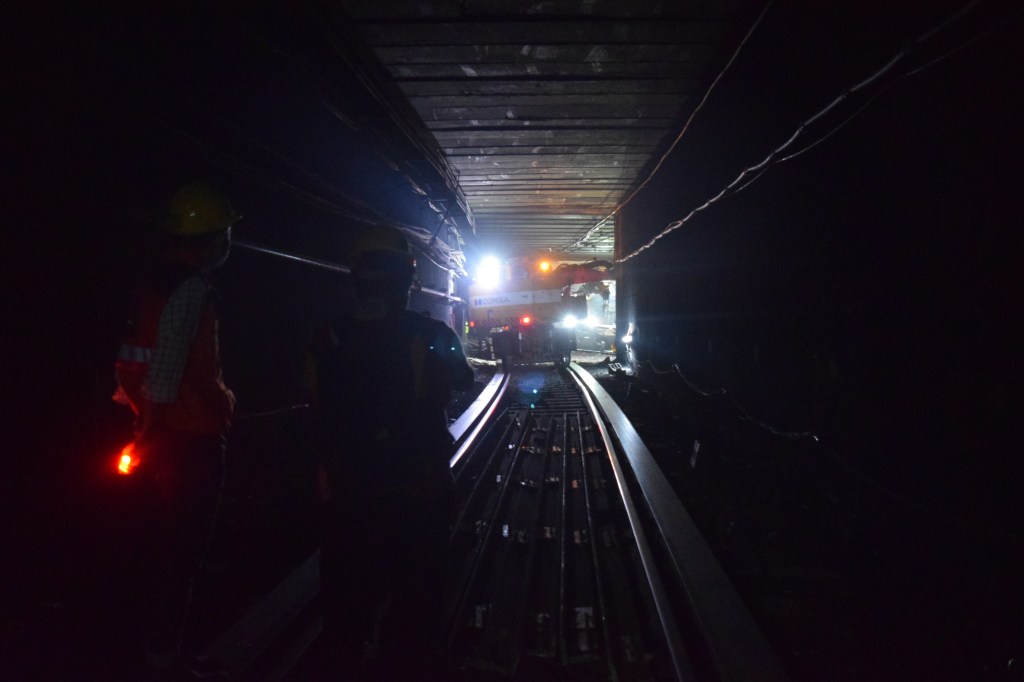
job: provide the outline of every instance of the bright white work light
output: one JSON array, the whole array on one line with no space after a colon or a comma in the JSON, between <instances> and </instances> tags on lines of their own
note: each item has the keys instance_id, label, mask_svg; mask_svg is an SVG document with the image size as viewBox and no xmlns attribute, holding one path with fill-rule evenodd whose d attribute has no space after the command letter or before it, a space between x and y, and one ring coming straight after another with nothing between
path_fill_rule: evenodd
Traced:
<instances>
[{"instance_id":1,"label":"bright white work light","mask_svg":"<svg viewBox=\"0 0 1024 682\"><path fill-rule=\"evenodd\" d=\"M497 258L493 256L487 256L481 262L478 268L476 278L477 282L483 287L492 288L497 287L500 282L501 265Z\"/></svg>"},{"instance_id":2,"label":"bright white work light","mask_svg":"<svg viewBox=\"0 0 1024 682\"><path fill-rule=\"evenodd\" d=\"M621 339L623 343L627 345L632 344L633 340L633 332L634 328L633 323L629 323L626 334Z\"/></svg>"}]
</instances>

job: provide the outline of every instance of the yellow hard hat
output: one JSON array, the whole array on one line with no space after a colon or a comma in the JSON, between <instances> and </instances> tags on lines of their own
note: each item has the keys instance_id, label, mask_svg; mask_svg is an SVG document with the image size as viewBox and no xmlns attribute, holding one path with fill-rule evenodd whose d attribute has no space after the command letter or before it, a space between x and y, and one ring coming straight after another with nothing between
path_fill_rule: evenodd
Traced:
<instances>
[{"instance_id":1,"label":"yellow hard hat","mask_svg":"<svg viewBox=\"0 0 1024 682\"><path fill-rule=\"evenodd\" d=\"M171 200L167 230L170 234L178 236L193 236L225 231L241 218L233 209L224 193L208 185L194 183L185 185L178 189Z\"/></svg>"}]
</instances>

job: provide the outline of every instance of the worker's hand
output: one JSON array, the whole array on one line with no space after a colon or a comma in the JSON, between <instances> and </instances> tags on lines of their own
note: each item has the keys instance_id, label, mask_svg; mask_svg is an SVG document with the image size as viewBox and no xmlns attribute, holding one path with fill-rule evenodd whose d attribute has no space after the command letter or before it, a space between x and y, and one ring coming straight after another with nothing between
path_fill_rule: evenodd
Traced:
<instances>
[{"instance_id":1,"label":"worker's hand","mask_svg":"<svg viewBox=\"0 0 1024 682\"><path fill-rule=\"evenodd\" d=\"M154 449L152 437L148 431L138 430L131 445L131 454L133 461L133 469L143 466L149 471L154 471L153 453L158 451Z\"/></svg>"},{"instance_id":2,"label":"worker's hand","mask_svg":"<svg viewBox=\"0 0 1024 682\"><path fill-rule=\"evenodd\" d=\"M114 393L111 397L112 401L117 404L122 406L129 407L131 406L131 402L123 386L119 382Z\"/></svg>"}]
</instances>

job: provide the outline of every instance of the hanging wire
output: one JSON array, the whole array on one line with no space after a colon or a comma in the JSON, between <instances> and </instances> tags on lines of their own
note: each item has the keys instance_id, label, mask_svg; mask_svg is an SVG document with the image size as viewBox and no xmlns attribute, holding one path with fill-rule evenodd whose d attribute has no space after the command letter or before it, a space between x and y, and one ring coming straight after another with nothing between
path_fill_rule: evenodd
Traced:
<instances>
[{"instance_id":1,"label":"hanging wire","mask_svg":"<svg viewBox=\"0 0 1024 682\"><path fill-rule=\"evenodd\" d=\"M1006 25L1024 14L1024 8L1021 8L1003 20L961 43L922 65L904 73L901 77L910 77L936 65ZM825 134L803 148L785 157L777 159L776 163L784 163L812 149L832 136L862 112L884 93L902 79L894 79L886 84L868 100L839 124Z\"/></svg>"},{"instance_id":2,"label":"hanging wire","mask_svg":"<svg viewBox=\"0 0 1024 682\"><path fill-rule=\"evenodd\" d=\"M314 93L325 108L343 124L354 131L359 132L360 128L357 123L334 106L323 91L331 89L316 72L300 59L263 38L258 29L249 22L236 11L221 2L214 0L212 4L218 8L223 14L228 15L238 28L240 33L246 37L250 42L283 58L295 65L307 78L312 83Z\"/></svg>"},{"instance_id":3,"label":"hanging wire","mask_svg":"<svg viewBox=\"0 0 1024 682\"><path fill-rule=\"evenodd\" d=\"M830 446L817 434L811 431L788 431L774 427L754 417L722 387L714 390L706 390L698 386L683 374L678 365L674 363L668 370L659 370L651 361L644 361L637 366L648 366L655 375L676 374L690 390L704 398L719 396L725 397L736 411L739 418L775 435L795 441L802 440L810 441L831 457L845 470L873 490L898 503L957 528L982 533L995 541L1017 544L1024 542L1024 537L1004 531L982 526L959 517L941 512L896 492L862 472L842 457L834 446Z\"/></svg>"},{"instance_id":4,"label":"hanging wire","mask_svg":"<svg viewBox=\"0 0 1024 682\"><path fill-rule=\"evenodd\" d=\"M263 168L246 162L228 153L190 132L185 130L154 114L150 114L145 123L122 108L115 108L104 104L94 98L87 101L95 110L112 119L127 121L139 127L156 123L175 135L187 141L211 158L234 168L245 175L284 190L302 203L363 224L389 223L413 233L421 232L422 228L392 220L371 206L340 191L315 173L215 115L188 93L179 89L174 91L177 98L188 103L208 120L226 130L251 148L259 150L276 159L305 179L367 213L355 213L323 197L306 190L277 176L271 178ZM464 274L464 254L437 240L421 244L422 257L443 270ZM242 247L347 273L347 267L312 258L288 253L273 247L235 240ZM127 67L151 82L158 82L156 75L134 63ZM432 246L447 263L442 263L430 253ZM445 213L441 218L438 230L447 218Z\"/></svg>"},{"instance_id":5,"label":"hanging wire","mask_svg":"<svg viewBox=\"0 0 1024 682\"><path fill-rule=\"evenodd\" d=\"M704 397L710 397L718 395L724 397L730 402L741 418L775 435L794 440L808 439L814 442L820 442L819 436L811 431L790 431L775 427L755 417L723 387L708 391L699 387L684 374L677 364L672 364L668 370L659 370L650 360L640 364L646 364L656 374L662 375L674 373L694 392Z\"/></svg>"},{"instance_id":6,"label":"hanging wire","mask_svg":"<svg viewBox=\"0 0 1024 682\"><path fill-rule=\"evenodd\" d=\"M249 147L260 151L277 160L311 183L343 200L349 205L367 212L362 214L356 213L320 196L312 193L278 177L271 177L259 167L241 160L156 114L150 113L144 122L121 107L115 107L105 104L99 98L89 98L85 101L95 110L114 120L127 121L140 128L155 122L173 134L191 143L209 157L240 170L249 177L259 178L267 184L282 188L307 205L334 213L361 223L370 224L387 219L373 207L336 189L333 185L304 166L256 139L244 131L215 115L190 94L179 89L172 89L177 98L190 104L192 109L213 123L223 128ZM125 67L150 82L158 82L157 74L146 69L136 62L128 62ZM166 82L161 82L161 87L171 88Z\"/></svg>"},{"instance_id":7,"label":"hanging wire","mask_svg":"<svg viewBox=\"0 0 1024 682\"><path fill-rule=\"evenodd\" d=\"M254 44L279 56L296 65L312 84L314 94L324 107L342 123L353 130L360 130L359 126L332 103L325 94L329 87L315 70L298 57L282 49L265 38L247 20L232 9L219 2L214 3L238 25L242 33ZM396 113L392 109L390 102L386 101L376 87L347 57L346 62L352 71L371 95L384 107L405 137L417 147L439 175L451 186L454 171L454 185L458 188L458 172L453 170L442 157L441 161L444 167L439 167L432 157L436 150L427 149L402 122L396 118ZM410 187L412 191L424 197L429 196L409 174L402 174L403 182ZM381 159L395 170L399 170L398 165L389 159L384 151L373 145L373 150ZM446 220L451 209L446 205L443 212L428 201L430 208L442 216L442 223ZM330 34L325 36L333 49L338 50L336 42ZM456 200L464 209L463 202L459 201L458 191L455 190ZM467 220L472 224L472 218L467 208ZM448 254L457 264L460 258ZM457 228L452 221L452 227L457 233Z\"/></svg>"},{"instance_id":8,"label":"hanging wire","mask_svg":"<svg viewBox=\"0 0 1024 682\"><path fill-rule=\"evenodd\" d=\"M373 206L361 200L342 192L329 182L310 169L257 139L237 126L216 115L189 93L178 90L174 90L175 96L189 103L195 111L199 112L209 120L227 130L252 148L259 150L277 160L296 173L319 188L342 199L347 203L362 209L379 221L386 220L386 217ZM153 76L141 69L135 68L142 76ZM162 87L168 87L165 82Z\"/></svg>"},{"instance_id":9,"label":"hanging wire","mask_svg":"<svg viewBox=\"0 0 1024 682\"><path fill-rule=\"evenodd\" d=\"M377 84L362 65L355 63L348 51L342 48L336 35L328 27L333 27L338 30L336 23L325 18L311 2L304 2L305 9L315 25L321 30L324 38L360 81L369 95L378 101L395 124L402 132L410 143L420 150L425 160L432 165L439 176L443 179L463 210L469 223L473 223L472 212L467 203L460 187L458 176L439 149L427 145L420 134L418 125L399 113L389 98L381 92Z\"/></svg>"},{"instance_id":10,"label":"hanging wire","mask_svg":"<svg viewBox=\"0 0 1024 682\"><path fill-rule=\"evenodd\" d=\"M921 66L906 73L905 76L912 76L933 66L945 60L954 54L970 46L979 40L988 36L992 33L1013 21L1024 15L1024 7L1021 7L1002 21L992 26L973 37L954 47Z\"/></svg>"},{"instance_id":11,"label":"hanging wire","mask_svg":"<svg viewBox=\"0 0 1024 682\"><path fill-rule=\"evenodd\" d=\"M333 202L277 177L271 177L264 168L251 164L225 152L206 141L158 116L152 115L144 119L127 111L125 107L116 107L104 103L98 98L83 97L81 103L111 120L130 124L140 129L147 129L156 124L175 136L191 144L209 159L227 166L243 176L256 179L266 185L284 190L300 203L361 223L370 224L378 222L380 218L373 218L353 212ZM71 85L67 82L32 78L18 74L41 91L50 95L55 99L64 98Z\"/></svg>"},{"instance_id":12,"label":"hanging wire","mask_svg":"<svg viewBox=\"0 0 1024 682\"><path fill-rule=\"evenodd\" d=\"M826 133L797 151L776 160L776 164L784 163L795 158L816 147L831 137L844 127L866 109L879 97L898 81L890 81L839 124ZM736 189L734 193L740 191L761 177L768 170L766 167L763 171L742 186Z\"/></svg>"},{"instance_id":13,"label":"hanging wire","mask_svg":"<svg viewBox=\"0 0 1024 682\"><path fill-rule=\"evenodd\" d=\"M914 49L970 12L982 0L973 0L912 41L873 73L853 86L845 89L822 109L799 125L787 140L773 150L759 163L745 169L723 190L700 206L692 210L684 217L670 223L651 239L614 263L620 264L632 259L653 246L657 241L678 229L688 222L698 213L706 209L724 197L734 195L748 187L773 165L793 159L814 147L830 137L878 98L884 92L901 79L914 75L940 62L986 35L1005 25L1019 16L1023 10L1018 10L998 23L925 64L900 74L885 85L854 112L813 142L796 152L780 157L781 153L790 147L808 127L820 120L849 99L851 95L856 94L874 84L909 56ZM752 179L746 180L750 174L756 174Z\"/></svg>"},{"instance_id":14,"label":"hanging wire","mask_svg":"<svg viewBox=\"0 0 1024 682\"><path fill-rule=\"evenodd\" d=\"M628 204L645 188L680 142L699 112L705 105L713 91L735 61L775 1L769 0L723 68L714 79L667 150L663 153L656 165L639 186L635 189L607 215L592 227L581 237L566 248L568 249L581 246L603 225L612 218Z\"/></svg>"}]
</instances>

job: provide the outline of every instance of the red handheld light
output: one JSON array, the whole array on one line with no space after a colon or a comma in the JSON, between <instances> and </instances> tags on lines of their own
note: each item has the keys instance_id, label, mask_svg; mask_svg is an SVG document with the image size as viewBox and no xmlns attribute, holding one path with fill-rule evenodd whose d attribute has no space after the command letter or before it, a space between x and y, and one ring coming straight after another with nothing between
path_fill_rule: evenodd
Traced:
<instances>
[{"instance_id":1,"label":"red handheld light","mask_svg":"<svg viewBox=\"0 0 1024 682\"><path fill-rule=\"evenodd\" d=\"M139 461L134 452L134 443L128 443L122 450L118 458L117 469L120 474L125 475L131 474L138 465Z\"/></svg>"}]
</instances>

